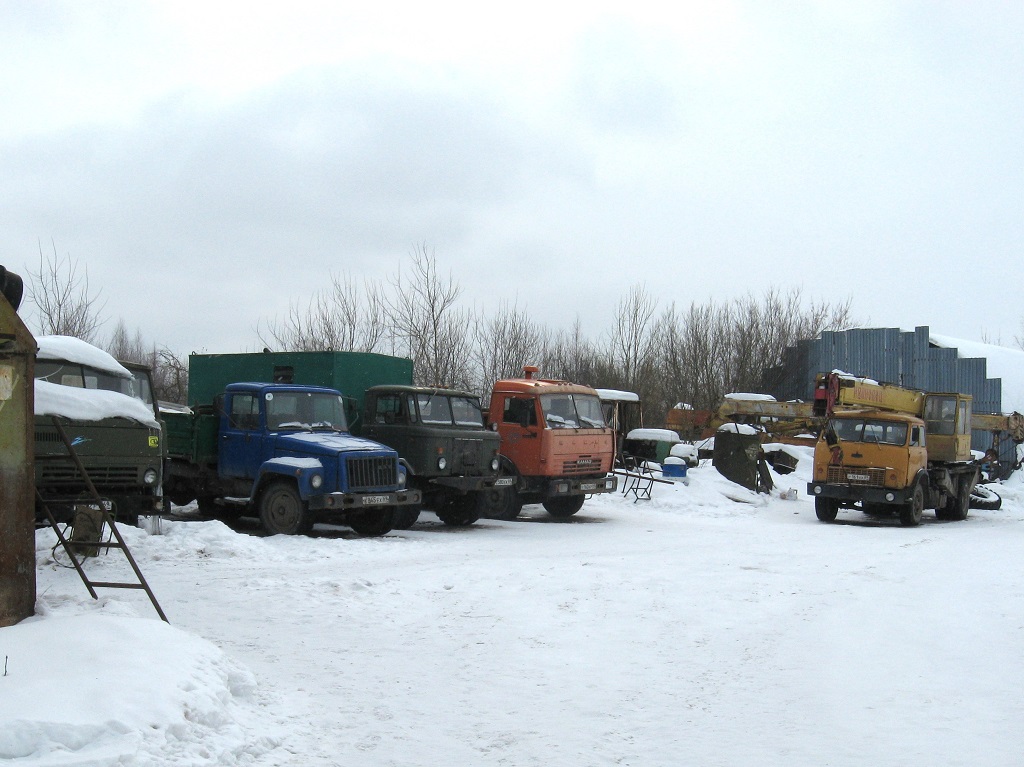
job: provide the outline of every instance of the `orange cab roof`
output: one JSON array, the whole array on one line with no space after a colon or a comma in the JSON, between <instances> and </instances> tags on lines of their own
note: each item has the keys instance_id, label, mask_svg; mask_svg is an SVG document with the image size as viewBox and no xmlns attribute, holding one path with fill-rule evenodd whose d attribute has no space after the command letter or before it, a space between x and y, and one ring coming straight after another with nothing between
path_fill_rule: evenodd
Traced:
<instances>
[{"instance_id":1,"label":"orange cab roof","mask_svg":"<svg viewBox=\"0 0 1024 767\"><path fill-rule=\"evenodd\" d=\"M538 394L563 393L588 394L597 397L597 393L593 388L583 385L556 379L547 379L534 377L539 369L533 366L525 366L524 371L525 376L521 378L503 379L496 382L493 387L494 392Z\"/></svg>"}]
</instances>

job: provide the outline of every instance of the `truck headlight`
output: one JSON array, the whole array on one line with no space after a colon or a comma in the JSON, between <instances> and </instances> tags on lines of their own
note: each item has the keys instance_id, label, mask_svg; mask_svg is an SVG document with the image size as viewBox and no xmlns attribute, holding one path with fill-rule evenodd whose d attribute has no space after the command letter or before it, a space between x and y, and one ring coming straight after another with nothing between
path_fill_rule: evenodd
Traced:
<instances>
[{"instance_id":1,"label":"truck headlight","mask_svg":"<svg viewBox=\"0 0 1024 767\"><path fill-rule=\"evenodd\" d=\"M440 470L444 470L447 465L447 460L444 456L440 456L442 457L438 458L437 465Z\"/></svg>"},{"instance_id":2,"label":"truck headlight","mask_svg":"<svg viewBox=\"0 0 1024 767\"><path fill-rule=\"evenodd\" d=\"M310 484L313 489L318 489L322 486L323 482L323 477L319 474L313 474L310 479Z\"/></svg>"},{"instance_id":3,"label":"truck headlight","mask_svg":"<svg viewBox=\"0 0 1024 767\"><path fill-rule=\"evenodd\" d=\"M500 463L498 457L493 457L490 463L490 467L492 471L497 471L499 467Z\"/></svg>"},{"instance_id":4,"label":"truck headlight","mask_svg":"<svg viewBox=\"0 0 1024 767\"><path fill-rule=\"evenodd\" d=\"M158 474L156 470L151 467L144 472L143 476L143 480L145 484L151 486L156 484L158 479Z\"/></svg>"},{"instance_id":5,"label":"truck headlight","mask_svg":"<svg viewBox=\"0 0 1024 767\"><path fill-rule=\"evenodd\" d=\"M556 493L568 493L569 489L569 485L566 483L560 483L556 485Z\"/></svg>"},{"instance_id":6,"label":"truck headlight","mask_svg":"<svg viewBox=\"0 0 1024 767\"><path fill-rule=\"evenodd\" d=\"M407 472L403 466L399 466L398 475L398 488L404 489L407 485Z\"/></svg>"}]
</instances>

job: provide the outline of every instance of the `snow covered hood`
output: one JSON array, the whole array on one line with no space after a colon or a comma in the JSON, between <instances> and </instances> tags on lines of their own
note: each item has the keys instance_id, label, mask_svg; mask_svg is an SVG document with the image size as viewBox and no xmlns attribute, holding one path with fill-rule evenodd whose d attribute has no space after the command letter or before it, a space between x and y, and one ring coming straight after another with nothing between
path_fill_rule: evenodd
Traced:
<instances>
[{"instance_id":1,"label":"snow covered hood","mask_svg":"<svg viewBox=\"0 0 1024 767\"><path fill-rule=\"evenodd\" d=\"M299 453L314 454L347 452L358 451L393 452L390 448L373 441L347 433L327 432L278 432L277 445L278 449L291 450Z\"/></svg>"},{"instance_id":2,"label":"snow covered hood","mask_svg":"<svg viewBox=\"0 0 1024 767\"><path fill-rule=\"evenodd\" d=\"M34 415L55 415L82 421L95 421L117 417L129 419L153 428L161 428L151 408L142 401L118 392L94 389L85 389L56 384L36 379L34 386Z\"/></svg>"}]
</instances>

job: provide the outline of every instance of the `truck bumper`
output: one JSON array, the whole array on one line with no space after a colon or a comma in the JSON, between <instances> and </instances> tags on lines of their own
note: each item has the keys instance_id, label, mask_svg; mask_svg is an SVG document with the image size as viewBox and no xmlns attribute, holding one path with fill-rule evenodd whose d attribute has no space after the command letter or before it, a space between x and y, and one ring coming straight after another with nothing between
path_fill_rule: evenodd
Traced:
<instances>
[{"instance_id":1,"label":"truck bumper","mask_svg":"<svg viewBox=\"0 0 1024 767\"><path fill-rule=\"evenodd\" d=\"M809 496L836 499L843 503L851 504L858 501L877 504L902 505L909 503L914 488L894 489L880 487L834 484L814 482L807 484L807 492Z\"/></svg>"},{"instance_id":2,"label":"truck bumper","mask_svg":"<svg viewBox=\"0 0 1024 767\"><path fill-rule=\"evenodd\" d=\"M417 505L423 500L419 490L402 490L397 492L379 493L333 493L315 496L311 496L308 500L309 508L313 510L348 510L381 507Z\"/></svg>"},{"instance_id":3,"label":"truck bumper","mask_svg":"<svg viewBox=\"0 0 1024 767\"><path fill-rule=\"evenodd\" d=\"M502 477L495 475L488 476L460 476L438 477L430 479L431 484L454 489L462 493L475 492L502 486L512 486L515 482L515 477Z\"/></svg>"},{"instance_id":4,"label":"truck bumper","mask_svg":"<svg viewBox=\"0 0 1024 767\"><path fill-rule=\"evenodd\" d=\"M617 487L617 477L610 475L598 478L566 478L554 480L548 482L543 495L548 498L565 496L597 494L614 492Z\"/></svg>"}]
</instances>

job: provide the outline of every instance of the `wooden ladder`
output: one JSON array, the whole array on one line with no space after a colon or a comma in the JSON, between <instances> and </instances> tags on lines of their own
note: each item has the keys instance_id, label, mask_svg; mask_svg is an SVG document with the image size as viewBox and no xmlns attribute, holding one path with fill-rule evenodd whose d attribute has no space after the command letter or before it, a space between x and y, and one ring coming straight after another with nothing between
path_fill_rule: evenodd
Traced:
<instances>
[{"instance_id":1,"label":"wooden ladder","mask_svg":"<svg viewBox=\"0 0 1024 767\"><path fill-rule=\"evenodd\" d=\"M98 599L96 588L140 589L145 591L160 618L165 622L169 622L142 573L92 481L85 467L56 416L50 416L68 451L94 500L92 505L98 508L102 523L97 531L97 540L67 540L41 494L36 490L37 498L59 540L93 599ZM75 552L75 548L114 549L121 550L132 569L137 580L133 582L104 582L91 580L83 569ZM109 528L114 540L101 541L103 524Z\"/></svg>"}]
</instances>

